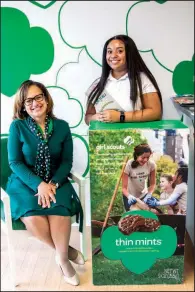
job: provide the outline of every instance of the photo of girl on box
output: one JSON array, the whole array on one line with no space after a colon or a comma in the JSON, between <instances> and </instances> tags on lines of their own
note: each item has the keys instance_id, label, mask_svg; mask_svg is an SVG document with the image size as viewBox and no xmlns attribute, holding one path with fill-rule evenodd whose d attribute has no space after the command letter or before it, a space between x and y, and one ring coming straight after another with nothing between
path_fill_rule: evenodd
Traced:
<instances>
[{"instance_id":1,"label":"photo of girl on box","mask_svg":"<svg viewBox=\"0 0 195 292\"><path fill-rule=\"evenodd\" d=\"M147 199L147 204L151 207L153 208L159 206L170 205L175 203L176 202L178 203L179 209L177 213L177 214L186 215L187 201L187 193L188 185L187 187L188 175L188 167L181 167L176 170L175 175L173 179L173 183L172 185L174 188L173 192L167 199L158 201L157 199L153 198L152 197Z\"/></svg>"},{"instance_id":2,"label":"photo of girl on box","mask_svg":"<svg viewBox=\"0 0 195 292\"><path fill-rule=\"evenodd\" d=\"M161 192L160 196L160 200L164 200L168 199L173 192L174 191L173 184L173 176L170 174L162 174L160 178L160 187L162 192ZM170 215L177 214L179 210L179 207L177 201L175 201L171 204L166 206L165 207L167 211L167 214Z\"/></svg>"},{"instance_id":3,"label":"photo of girl on box","mask_svg":"<svg viewBox=\"0 0 195 292\"><path fill-rule=\"evenodd\" d=\"M133 159L128 160L122 178L122 186L123 198L124 204L126 211L131 210L136 208L139 209L143 209L147 210L150 208L146 204L147 200L152 197L152 193L154 192L156 185L156 165L154 161L150 159L152 152L151 147L147 144L140 144L134 147ZM149 182L148 188L147 186L147 182Z\"/></svg>"}]
</instances>

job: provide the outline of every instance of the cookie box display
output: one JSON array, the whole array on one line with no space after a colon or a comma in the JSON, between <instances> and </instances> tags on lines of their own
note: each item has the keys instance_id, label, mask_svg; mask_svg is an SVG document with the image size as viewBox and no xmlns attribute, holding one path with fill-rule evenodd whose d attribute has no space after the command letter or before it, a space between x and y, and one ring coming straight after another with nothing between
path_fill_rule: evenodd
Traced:
<instances>
[{"instance_id":1,"label":"cookie box display","mask_svg":"<svg viewBox=\"0 0 195 292\"><path fill-rule=\"evenodd\" d=\"M89 130L90 185L91 201L91 224L93 285L130 285L153 284L178 284L183 282L184 257L185 245L185 226L187 207L188 179L189 139L189 130L181 121L165 121L138 123L123 123L111 124L92 121Z\"/></svg>"}]
</instances>

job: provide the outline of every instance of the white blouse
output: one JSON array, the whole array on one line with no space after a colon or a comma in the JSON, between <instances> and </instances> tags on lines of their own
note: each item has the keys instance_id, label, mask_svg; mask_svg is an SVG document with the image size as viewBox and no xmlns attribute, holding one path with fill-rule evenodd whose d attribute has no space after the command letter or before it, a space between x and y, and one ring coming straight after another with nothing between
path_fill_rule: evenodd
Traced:
<instances>
[{"instance_id":1,"label":"white blouse","mask_svg":"<svg viewBox=\"0 0 195 292\"><path fill-rule=\"evenodd\" d=\"M110 72L107 81L105 88L107 91L125 111L132 111L133 109L132 103L130 99L130 82L127 73L119 79L115 79ZM141 73L140 78L141 76L142 90L143 94L147 93L156 92L158 91L156 89L149 79L144 73ZM139 95L136 105L136 110L140 110L141 108L141 102L140 97Z\"/></svg>"},{"instance_id":2,"label":"white blouse","mask_svg":"<svg viewBox=\"0 0 195 292\"><path fill-rule=\"evenodd\" d=\"M103 110L110 109L120 110L127 111L133 111L133 107L132 102L130 99L130 82L128 76L128 72L119 79L115 79L112 75L112 73L110 72L104 89L102 93L94 105L97 113ZM140 76L141 77L142 89L143 94L147 93L156 92L158 91L156 89L149 79L144 73L141 73ZM93 82L93 83L88 90L87 89L86 96L88 97L90 93L97 84L99 82L99 78ZM135 105L135 110L139 110L142 109L140 96L139 95L137 101ZM138 95L139 93L139 87L138 89Z\"/></svg>"}]
</instances>

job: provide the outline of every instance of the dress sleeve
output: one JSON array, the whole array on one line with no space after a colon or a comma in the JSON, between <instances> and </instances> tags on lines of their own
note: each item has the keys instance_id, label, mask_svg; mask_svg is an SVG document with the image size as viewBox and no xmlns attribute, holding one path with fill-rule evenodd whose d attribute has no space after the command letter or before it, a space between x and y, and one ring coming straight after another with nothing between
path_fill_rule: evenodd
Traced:
<instances>
[{"instance_id":1,"label":"dress sleeve","mask_svg":"<svg viewBox=\"0 0 195 292\"><path fill-rule=\"evenodd\" d=\"M66 128L65 130L67 133L63 142L62 147L61 162L59 167L56 171L52 179L61 185L67 180L67 176L68 176L71 170L73 161L73 145L72 136L68 124L66 124ZM67 129L68 126L68 131Z\"/></svg>"},{"instance_id":2,"label":"dress sleeve","mask_svg":"<svg viewBox=\"0 0 195 292\"><path fill-rule=\"evenodd\" d=\"M29 187L36 192L39 185L43 180L29 169L24 162L24 158L22 150L22 143L20 137L20 132L18 127L16 123L14 122L13 121L10 127L8 141L8 157L9 165L11 169L23 182L25 184Z\"/></svg>"}]
</instances>

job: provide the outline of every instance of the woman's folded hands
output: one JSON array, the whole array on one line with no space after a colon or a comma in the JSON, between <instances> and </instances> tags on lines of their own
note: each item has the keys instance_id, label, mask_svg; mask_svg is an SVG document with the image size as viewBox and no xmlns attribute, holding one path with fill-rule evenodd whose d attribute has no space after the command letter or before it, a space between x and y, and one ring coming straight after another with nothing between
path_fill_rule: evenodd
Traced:
<instances>
[{"instance_id":1,"label":"woman's folded hands","mask_svg":"<svg viewBox=\"0 0 195 292\"><path fill-rule=\"evenodd\" d=\"M38 204L43 206L42 207L42 208L46 208L46 207L50 208L52 200L55 204L56 203L56 199L55 197L56 191L56 187L53 185L49 183L43 182L41 182L38 187L38 193L34 195L37 196L38 196Z\"/></svg>"}]
</instances>

